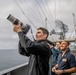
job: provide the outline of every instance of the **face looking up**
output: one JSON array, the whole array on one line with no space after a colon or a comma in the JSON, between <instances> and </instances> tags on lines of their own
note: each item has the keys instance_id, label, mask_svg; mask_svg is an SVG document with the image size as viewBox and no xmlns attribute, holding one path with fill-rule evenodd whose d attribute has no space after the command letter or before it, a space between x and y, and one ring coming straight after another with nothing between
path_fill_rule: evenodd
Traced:
<instances>
[{"instance_id":1,"label":"face looking up","mask_svg":"<svg viewBox=\"0 0 76 75\"><path fill-rule=\"evenodd\" d=\"M37 41L41 40L45 40L47 38L47 34L44 34L42 30L38 29L40 30L37 30L36 35L36 39Z\"/></svg>"},{"instance_id":2,"label":"face looking up","mask_svg":"<svg viewBox=\"0 0 76 75\"><path fill-rule=\"evenodd\" d=\"M68 42L67 41L63 41L62 40L60 49L62 50L66 50L69 46Z\"/></svg>"}]
</instances>

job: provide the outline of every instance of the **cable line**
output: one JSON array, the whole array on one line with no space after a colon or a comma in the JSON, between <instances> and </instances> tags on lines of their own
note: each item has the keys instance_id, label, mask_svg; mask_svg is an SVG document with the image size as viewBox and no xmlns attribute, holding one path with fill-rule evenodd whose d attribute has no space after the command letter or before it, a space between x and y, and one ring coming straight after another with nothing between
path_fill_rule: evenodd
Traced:
<instances>
[{"instance_id":1,"label":"cable line","mask_svg":"<svg viewBox=\"0 0 76 75\"><path fill-rule=\"evenodd\" d=\"M53 23L53 22L51 19L51 18L49 14L47 5L45 1L43 2L45 2L44 5L47 13L48 19L49 20L51 20L49 22ZM51 24L53 25L55 24Z\"/></svg>"},{"instance_id":2,"label":"cable line","mask_svg":"<svg viewBox=\"0 0 76 75\"><path fill-rule=\"evenodd\" d=\"M54 4L55 16L55 21L56 19L56 0L54 0Z\"/></svg>"},{"instance_id":3,"label":"cable line","mask_svg":"<svg viewBox=\"0 0 76 75\"><path fill-rule=\"evenodd\" d=\"M28 11L30 11L34 17L39 21L39 24L41 22L42 23L42 21L40 19L38 19L39 16L38 15L36 15L36 13L34 14L34 12L31 7L28 5L28 2L27 2L24 0L25 3L30 7L28 9L27 6L24 4L25 7L27 8ZM21 1L21 0L20 0ZM22 0L23 1L23 0ZM31 8L31 9L30 9Z\"/></svg>"},{"instance_id":4,"label":"cable line","mask_svg":"<svg viewBox=\"0 0 76 75\"><path fill-rule=\"evenodd\" d=\"M44 26L44 23L41 15L39 9L37 2L35 1L36 6L38 10L38 12L41 18L43 24Z\"/></svg>"},{"instance_id":5,"label":"cable line","mask_svg":"<svg viewBox=\"0 0 76 75\"><path fill-rule=\"evenodd\" d=\"M38 5L40 8L45 17L47 18L44 12L39 4L40 3L36 0ZM53 28L49 21L48 22L51 26Z\"/></svg>"},{"instance_id":6,"label":"cable line","mask_svg":"<svg viewBox=\"0 0 76 75\"><path fill-rule=\"evenodd\" d=\"M45 2L49 12L53 22L55 25L55 22L51 14L51 13L50 9L46 0L45 1Z\"/></svg>"},{"instance_id":7,"label":"cable line","mask_svg":"<svg viewBox=\"0 0 76 75\"><path fill-rule=\"evenodd\" d=\"M60 21L61 19L61 4L60 0L59 0L59 4L60 10Z\"/></svg>"},{"instance_id":8,"label":"cable line","mask_svg":"<svg viewBox=\"0 0 76 75\"><path fill-rule=\"evenodd\" d=\"M13 0L17 5L24 15L26 17L28 18L27 19L31 22L33 26L37 29L35 25L33 23L27 16L18 3L16 0Z\"/></svg>"}]
</instances>

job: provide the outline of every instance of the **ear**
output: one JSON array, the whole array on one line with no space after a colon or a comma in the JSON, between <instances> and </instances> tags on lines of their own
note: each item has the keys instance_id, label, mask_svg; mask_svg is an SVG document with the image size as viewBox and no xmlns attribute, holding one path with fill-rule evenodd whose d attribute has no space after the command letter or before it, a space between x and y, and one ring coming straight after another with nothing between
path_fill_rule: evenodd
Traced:
<instances>
[{"instance_id":1,"label":"ear","mask_svg":"<svg viewBox=\"0 0 76 75\"><path fill-rule=\"evenodd\" d=\"M47 36L47 34L44 34L45 39Z\"/></svg>"},{"instance_id":2,"label":"ear","mask_svg":"<svg viewBox=\"0 0 76 75\"><path fill-rule=\"evenodd\" d=\"M69 45L66 47L69 48Z\"/></svg>"}]
</instances>

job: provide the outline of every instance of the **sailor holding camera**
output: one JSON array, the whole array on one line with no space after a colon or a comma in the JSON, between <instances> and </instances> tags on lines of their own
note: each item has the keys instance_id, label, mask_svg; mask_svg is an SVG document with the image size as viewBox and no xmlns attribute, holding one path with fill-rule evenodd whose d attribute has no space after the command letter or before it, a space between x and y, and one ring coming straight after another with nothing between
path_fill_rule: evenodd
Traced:
<instances>
[{"instance_id":1,"label":"sailor holding camera","mask_svg":"<svg viewBox=\"0 0 76 75\"><path fill-rule=\"evenodd\" d=\"M16 24L18 25L13 25L13 29L17 34L18 32L19 40L19 53L23 55L28 56L30 57L28 67L28 75L48 75L49 67L49 62L50 52L50 48L48 44L47 43L47 38L49 34L49 33L46 29L41 27L37 29L36 36L36 40L35 41L31 41L25 34L26 33L23 33L20 23ZM26 31L26 28L25 29Z\"/></svg>"}]
</instances>

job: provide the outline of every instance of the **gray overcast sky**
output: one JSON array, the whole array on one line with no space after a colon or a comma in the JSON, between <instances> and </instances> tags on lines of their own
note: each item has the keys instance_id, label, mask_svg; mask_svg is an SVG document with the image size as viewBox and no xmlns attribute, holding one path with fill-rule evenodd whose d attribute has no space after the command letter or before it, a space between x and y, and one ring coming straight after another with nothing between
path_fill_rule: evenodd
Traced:
<instances>
[{"instance_id":1,"label":"gray overcast sky","mask_svg":"<svg viewBox=\"0 0 76 75\"><path fill-rule=\"evenodd\" d=\"M37 28L41 26L44 27L45 23L46 16L47 18L47 27L50 32L54 27L55 29L55 25L54 22L57 18L58 19L62 20L67 26L68 24L69 30L67 34L67 36L71 36L70 35L73 30L74 26L73 20L73 16L72 13L76 14L76 0L5 0L0 0L0 49L6 49L17 48L18 42L18 37L16 33L14 32L13 31L12 27L12 23L7 20L6 18L7 18L9 14L11 14L15 17L17 18L25 24L27 24L31 25L32 29L33 29L33 33L36 32L36 29ZM22 12L18 6L17 7L16 1L25 13L25 15L22 13ZM27 17L29 18L32 22L32 23L27 19ZM31 35L29 30L28 36L30 36ZM51 38L55 38L55 36L51 36ZM33 24L37 27L35 28L33 25ZM27 15L27 16L28 17L24 16Z\"/></svg>"}]
</instances>

